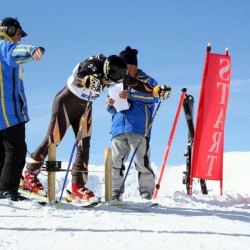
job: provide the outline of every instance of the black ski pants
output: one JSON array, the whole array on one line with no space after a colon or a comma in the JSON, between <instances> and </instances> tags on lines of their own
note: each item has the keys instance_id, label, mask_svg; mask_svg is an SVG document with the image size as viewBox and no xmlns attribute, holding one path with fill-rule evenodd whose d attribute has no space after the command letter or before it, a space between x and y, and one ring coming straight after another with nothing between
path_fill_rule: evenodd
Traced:
<instances>
[{"instance_id":1,"label":"black ski pants","mask_svg":"<svg viewBox=\"0 0 250 250\"><path fill-rule=\"evenodd\" d=\"M31 158L42 163L27 163L26 168L28 172L34 174L39 174L41 166L48 153L48 149L49 143L54 143L58 146L62 140L69 126L72 126L74 133L76 139L78 134L78 140L77 151L75 161L73 165L72 172L72 183L80 185L84 185L87 181L87 175L89 156L90 142L92 131L92 105L83 120L81 118L85 111L87 104L86 100L81 99L71 92L66 85L55 97L52 109L52 115L50 123L47 134L42 143L36 150L36 151L31 154ZM73 147L73 140L72 145Z\"/></svg>"},{"instance_id":2,"label":"black ski pants","mask_svg":"<svg viewBox=\"0 0 250 250\"><path fill-rule=\"evenodd\" d=\"M25 165L25 161L27 148L25 140L25 123L20 123L20 124L12 126L6 129L0 131L0 190L9 191L18 191L19 184L22 174L23 169Z\"/></svg>"}]
</instances>

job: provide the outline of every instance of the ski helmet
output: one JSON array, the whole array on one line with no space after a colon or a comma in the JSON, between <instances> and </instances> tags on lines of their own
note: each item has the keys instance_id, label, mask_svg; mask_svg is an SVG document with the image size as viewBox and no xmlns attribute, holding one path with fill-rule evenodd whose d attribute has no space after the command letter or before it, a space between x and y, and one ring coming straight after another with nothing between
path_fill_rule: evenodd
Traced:
<instances>
[{"instance_id":1,"label":"ski helmet","mask_svg":"<svg viewBox=\"0 0 250 250\"><path fill-rule=\"evenodd\" d=\"M11 17L7 17L5 18L1 21L0 22L0 26L3 27L7 27L7 32L6 30L7 35L12 36L14 36L16 32L17 28L19 29L21 33L21 37L23 37L27 36L27 33L23 31L23 30L18 20Z\"/></svg>"},{"instance_id":2,"label":"ski helmet","mask_svg":"<svg viewBox=\"0 0 250 250\"><path fill-rule=\"evenodd\" d=\"M127 64L124 59L116 55L111 55L105 60L104 65L104 75L107 81L108 80L112 80L113 82L120 83L124 81L125 77L128 73Z\"/></svg>"}]
</instances>

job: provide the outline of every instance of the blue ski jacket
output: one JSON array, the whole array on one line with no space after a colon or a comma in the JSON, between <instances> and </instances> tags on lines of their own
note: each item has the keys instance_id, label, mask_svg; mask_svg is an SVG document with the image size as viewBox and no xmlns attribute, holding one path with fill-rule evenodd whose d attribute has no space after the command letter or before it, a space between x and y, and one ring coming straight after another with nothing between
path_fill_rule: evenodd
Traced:
<instances>
[{"instance_id":1,"label":"blue ski jacket","mask_svg":"<svg viewBox=\"0 0 250 250\"><path fill-rule=\"evenodd\" d=\"M111 131L112 137L124 133L134 133L144 135L151 121L155 106L158 101L158 98L153 96L152 94L144 93L135 90L128 86L129 96L128 101L130 106L128 110L125 110L117 112L114 106L110 105L107 105L107 111L112 114L112 126ZM139 80L150 84L156 87L157 83L156 80L147 75L140 69L135 77ZM150 130L146 137L150 138L151 132Z\"/></svg>"},{"instance_id":2,"label":"blue ski jacket","mask_svg":"<svg viewBox=\"0 0 250 250\"><path fill-rule=\"evenodd\" d=\"M24 90L23 81L23 69L21 64L29 61L33 59L32 55L37 48L37 47L30 45L21 45L14 43L10 37L6 34L0 31L0 98L1 96L0 105L0 131L20 123L29 121L27 105L26 98Z\"/></svg>"}]
</instances>

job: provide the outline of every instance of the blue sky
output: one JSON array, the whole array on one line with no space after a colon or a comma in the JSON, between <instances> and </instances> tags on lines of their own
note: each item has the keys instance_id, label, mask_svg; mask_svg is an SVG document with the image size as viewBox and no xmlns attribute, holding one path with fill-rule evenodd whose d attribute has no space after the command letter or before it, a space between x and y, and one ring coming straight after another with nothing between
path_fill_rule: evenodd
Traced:
<instances>
[{"instance_id":1,"label":"blue sky","mask_svg":"<svg viewBox=\"0 0 250 250\"><path fill-rule=\"evenodd\" d=\"M250 112L249 108L250 84L250 34L249 30L250 16L250 5L249 0L212 0L208 1L190 0L180 0L176 1L162 0L147 1L143 0L105 0L86 1L78 0L67 1L52 0L35 1L21 0L1 1L1 19L7 16L18 17L21 24L28 36L21 41L25 44L32 44L45 47L46 53L41 62L31 62L25 65L25 86L31 120L27 125L27 142L29 153L33 152L42 141L47 131L51 113L53 98L65 85L67 79L77 63L92 55L102 53L106 55L117 54L128 45L139 50L138 58L139 62L139 67L157 80L159 84L169 84L172 88L172 97L163 102L155 120L153 127L151 143L151 160L157 164L161 165L181 94L181 89L185 87L195 98L195 116L197 109L207 43L211 42L213 53L224 54L227 46L232 60L231 88L226 119L224 152L235 151L250 151L249 134ZM103 152L105 147L110 147L110 138L111 116L104 108L106 92L94 103L93 122L93 134L91 142L90 164L103 164ZM167 163L167 165L179 165L185 163L184 152L187 142L187 126L182 112L178 123ZM67 134L58 148L57 153L57 160L68 161L75 140L70 127Z\"/></svg>"}]
</instances>

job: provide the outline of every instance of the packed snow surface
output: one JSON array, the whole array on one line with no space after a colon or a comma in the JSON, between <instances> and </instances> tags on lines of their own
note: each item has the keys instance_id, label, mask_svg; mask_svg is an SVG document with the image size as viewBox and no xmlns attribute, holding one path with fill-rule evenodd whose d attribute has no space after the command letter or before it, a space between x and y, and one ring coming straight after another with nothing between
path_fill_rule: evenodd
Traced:
<instances>
[{"instance_id":1,"label":"packed snow surface","mask_svg":"<svg viewBox=\"0 0 250 250\"><path fill-rule=\"evenodd\" d=\"M223 195L220 196L219 181L207 181L209 195L201 195L199 181L194 179L193 196L186 195L185 187L182 183L182 173L186 166L166 166L157 200L151 201L143 201L138 193L137 173L133 166L128 176L124 198L124 203L142 208L156 201L159 205L152 208L141 210L119 208L109 205L102 205L91 208L83 208L64 203L60 206L54 203L44 206L29 201L15 202L7 200L0 200L0 249L17 250L44 250L85 249L120 250L127 249L131 250L166 249L190 249L237 250L250 249L250 152L232 152L224 154L224 166ZM104 167L91 165L88 186L98 197L104 197L105 188ZM59 199L65 175L65 172L56 173L56 197ZM45 172L40 178L45 186L47 185L47 177ZM157 178L161 166L153 165ZM70 188L70 173L67 184ZM63 163L63 167L67 168L67 163ZM62 201L66 200L64 195Z\"/></svg>"}]
</instances>

